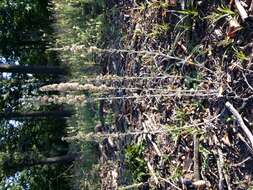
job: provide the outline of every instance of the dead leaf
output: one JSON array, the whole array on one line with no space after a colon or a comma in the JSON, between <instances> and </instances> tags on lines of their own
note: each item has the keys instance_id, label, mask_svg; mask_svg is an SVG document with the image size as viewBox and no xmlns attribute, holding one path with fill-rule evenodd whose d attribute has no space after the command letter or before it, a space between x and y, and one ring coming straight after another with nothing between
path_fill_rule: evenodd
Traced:
<instances>
[{"instance_id":1,"label":"dead leaf","mask_svg":"<svg viewBox=\"0 0 253 190\"><path fill-rule=\"evenodd\" d=\"M226 31L228 37L233 39L234 38L235 38L237 32L242 28L241 25L236 21L238 20L232 19L229 21L229 25L227 31L227 33Z\"/></svg>"}]
</instances>

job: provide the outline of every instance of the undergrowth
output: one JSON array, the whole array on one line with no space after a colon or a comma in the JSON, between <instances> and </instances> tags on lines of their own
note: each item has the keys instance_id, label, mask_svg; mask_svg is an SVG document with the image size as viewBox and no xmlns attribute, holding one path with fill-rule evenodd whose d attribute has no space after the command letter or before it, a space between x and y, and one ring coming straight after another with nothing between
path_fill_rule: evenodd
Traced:
<instances>
[{"instance_id":1,"label":"undergrowth","mask_svg":"<svg viewBox=\"0 0 253 190\"><path fill-rule=\"evenodd\" d=\"M55 16L56 21L54 25L55 31L57 35L56 40L56 47L62 47L71 44L84 44L88 46L100 46L105 34L108 29L108 24L106 20L107 13L105 3L103 0L54 0ZM75 174L75 189L100 189L100 182L98 174L99 169L98 164L99 155L98 144L90 141L85 141L78 143L73 143L74 149L77 149L83 153L84 159L79 162L76 162L74 170ZM91 53L83 53L69 54L61 53L60 57L63 63L69 67L71 71L71 75L69 80L80 80L84 76L89 77L97 74L94 71L100 72L100 67L96 62L96 57ZM90 103L76 109L76 115L69 119L69 133L73 135L81 131L86 133L90 132L94 132L96 126L100 121L98 110L98 104L94 103Z\"/></svg>"}]
</instances>

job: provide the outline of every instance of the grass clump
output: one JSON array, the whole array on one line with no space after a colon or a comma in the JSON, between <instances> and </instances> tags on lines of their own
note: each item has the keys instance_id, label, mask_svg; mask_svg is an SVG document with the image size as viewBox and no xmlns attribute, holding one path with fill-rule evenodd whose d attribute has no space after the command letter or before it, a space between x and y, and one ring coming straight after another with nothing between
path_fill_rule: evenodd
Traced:
<instances>
[{"instance_id":1,"label":"grass clump","mask_svg":"<svg viewBox=\"0 0 253 190\"><path fill-rule=\"evenodd\" d=\"M127 147L125 151L126 163L132 175L132 177L133 181L140 182L146 182L149 177L148 171L147 168L147 164L145 160L144 159L144 155L143 153L145 149L145 146L142 144L135 144Z\"/></svg>"},{"instance_id":2,"label":"grass clump","mask_svg":"<svg viewBox=\"0 0 253 190\"><path fill-rule=\"evenodd\" d=\"M220 20L229 16L233 16L231 17L235 16L235 12L230 9L230 8L223 6L219 6L216 11L213 12L209 15L204 18L206 19L212 24L214 24Z\"/></svg>"}]
</instances>

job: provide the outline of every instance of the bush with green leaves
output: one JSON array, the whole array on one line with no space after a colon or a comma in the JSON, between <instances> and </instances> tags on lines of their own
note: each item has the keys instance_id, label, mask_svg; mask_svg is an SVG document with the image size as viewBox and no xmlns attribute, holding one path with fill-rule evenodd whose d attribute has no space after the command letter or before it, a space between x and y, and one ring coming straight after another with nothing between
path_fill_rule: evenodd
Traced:
<instances>
[{"instance_id":1,"label":"bush with green leaves","mask_svg":"<svg viewBox=\"0 0 253 190\"><path fill-rule=\"evenodd\" d=\"M147 164L145 160L144 159L144 155L143 153L145 149L145 146L142 144L133 144L135 145L131 145L126 148L125 153L126 163L128 168L132 174L132 177L134 181L141 182L148 181L146 180L150 177L149 176L147 168Z\"/></svg>"}]
</instances>

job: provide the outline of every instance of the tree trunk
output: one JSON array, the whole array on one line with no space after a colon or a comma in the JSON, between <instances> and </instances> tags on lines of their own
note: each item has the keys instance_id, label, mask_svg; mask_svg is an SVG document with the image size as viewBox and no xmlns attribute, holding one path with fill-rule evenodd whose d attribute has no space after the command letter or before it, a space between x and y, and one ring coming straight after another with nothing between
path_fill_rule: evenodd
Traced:
<instances>
[{"instance_id":1,"label":"tree trunk","mask_svg":"<svg viewBox=\"0 0 253 190\"><path fill-rule=\"evenodd\" d=\"M71 153L61 156L52 157L46 158L39 160L33 160L29 163L24 163L24 167L39 165L54 164L67 163L72 162L76 160L80 159L81 154L79 153Z\"/></svg>"},{"instance_id":2,"label":"tree trunk","mask_svg":"<svg viewBox=\"0 0 253 190\"><path fill-rule=\"evenodd\" d=\"M10 158L10 159L5 161L3 164L3 169L7 172L7 176L8 175L15 173L24 169L25 168L27 168L40 165L62 164L66 164L72 162L81 158L81 153L68 153L68 154L61 156L52 157L39 159L29 158L30 157L29 155L22 158L21 161L19 158L18 160Z\"/></svg>"},{"instance_id":3,"label":"tree trunk","mask_svg":"<svg viewBox=\"0 0 253 190\"><path fill-rule=\"evenodd\" d=\"M62 67L56 66L51 66L33 65L35 66L29 65L18 65L4 64L0 64L0 72L18 73L27 74L27 73L32 74L44 74L49 75L47 74L56 75L63 75L67 74L67 69Z\"/></svg>"},{"instance_id":4,"label":"tree trunk","mask_svg":"<svg viewBox=\"0 0 253 190\"><path fill-rule=\"evenodd\" d=\"M17 112L6 113L0 112L0 119L14 120L25 119L29 119L46 118L56 118L71 117L69 116L73 115L73 111L69 110L63 110L61 111L52 111L34 112L27 112L23 113Z\"/></svg>"}]
</instances>

